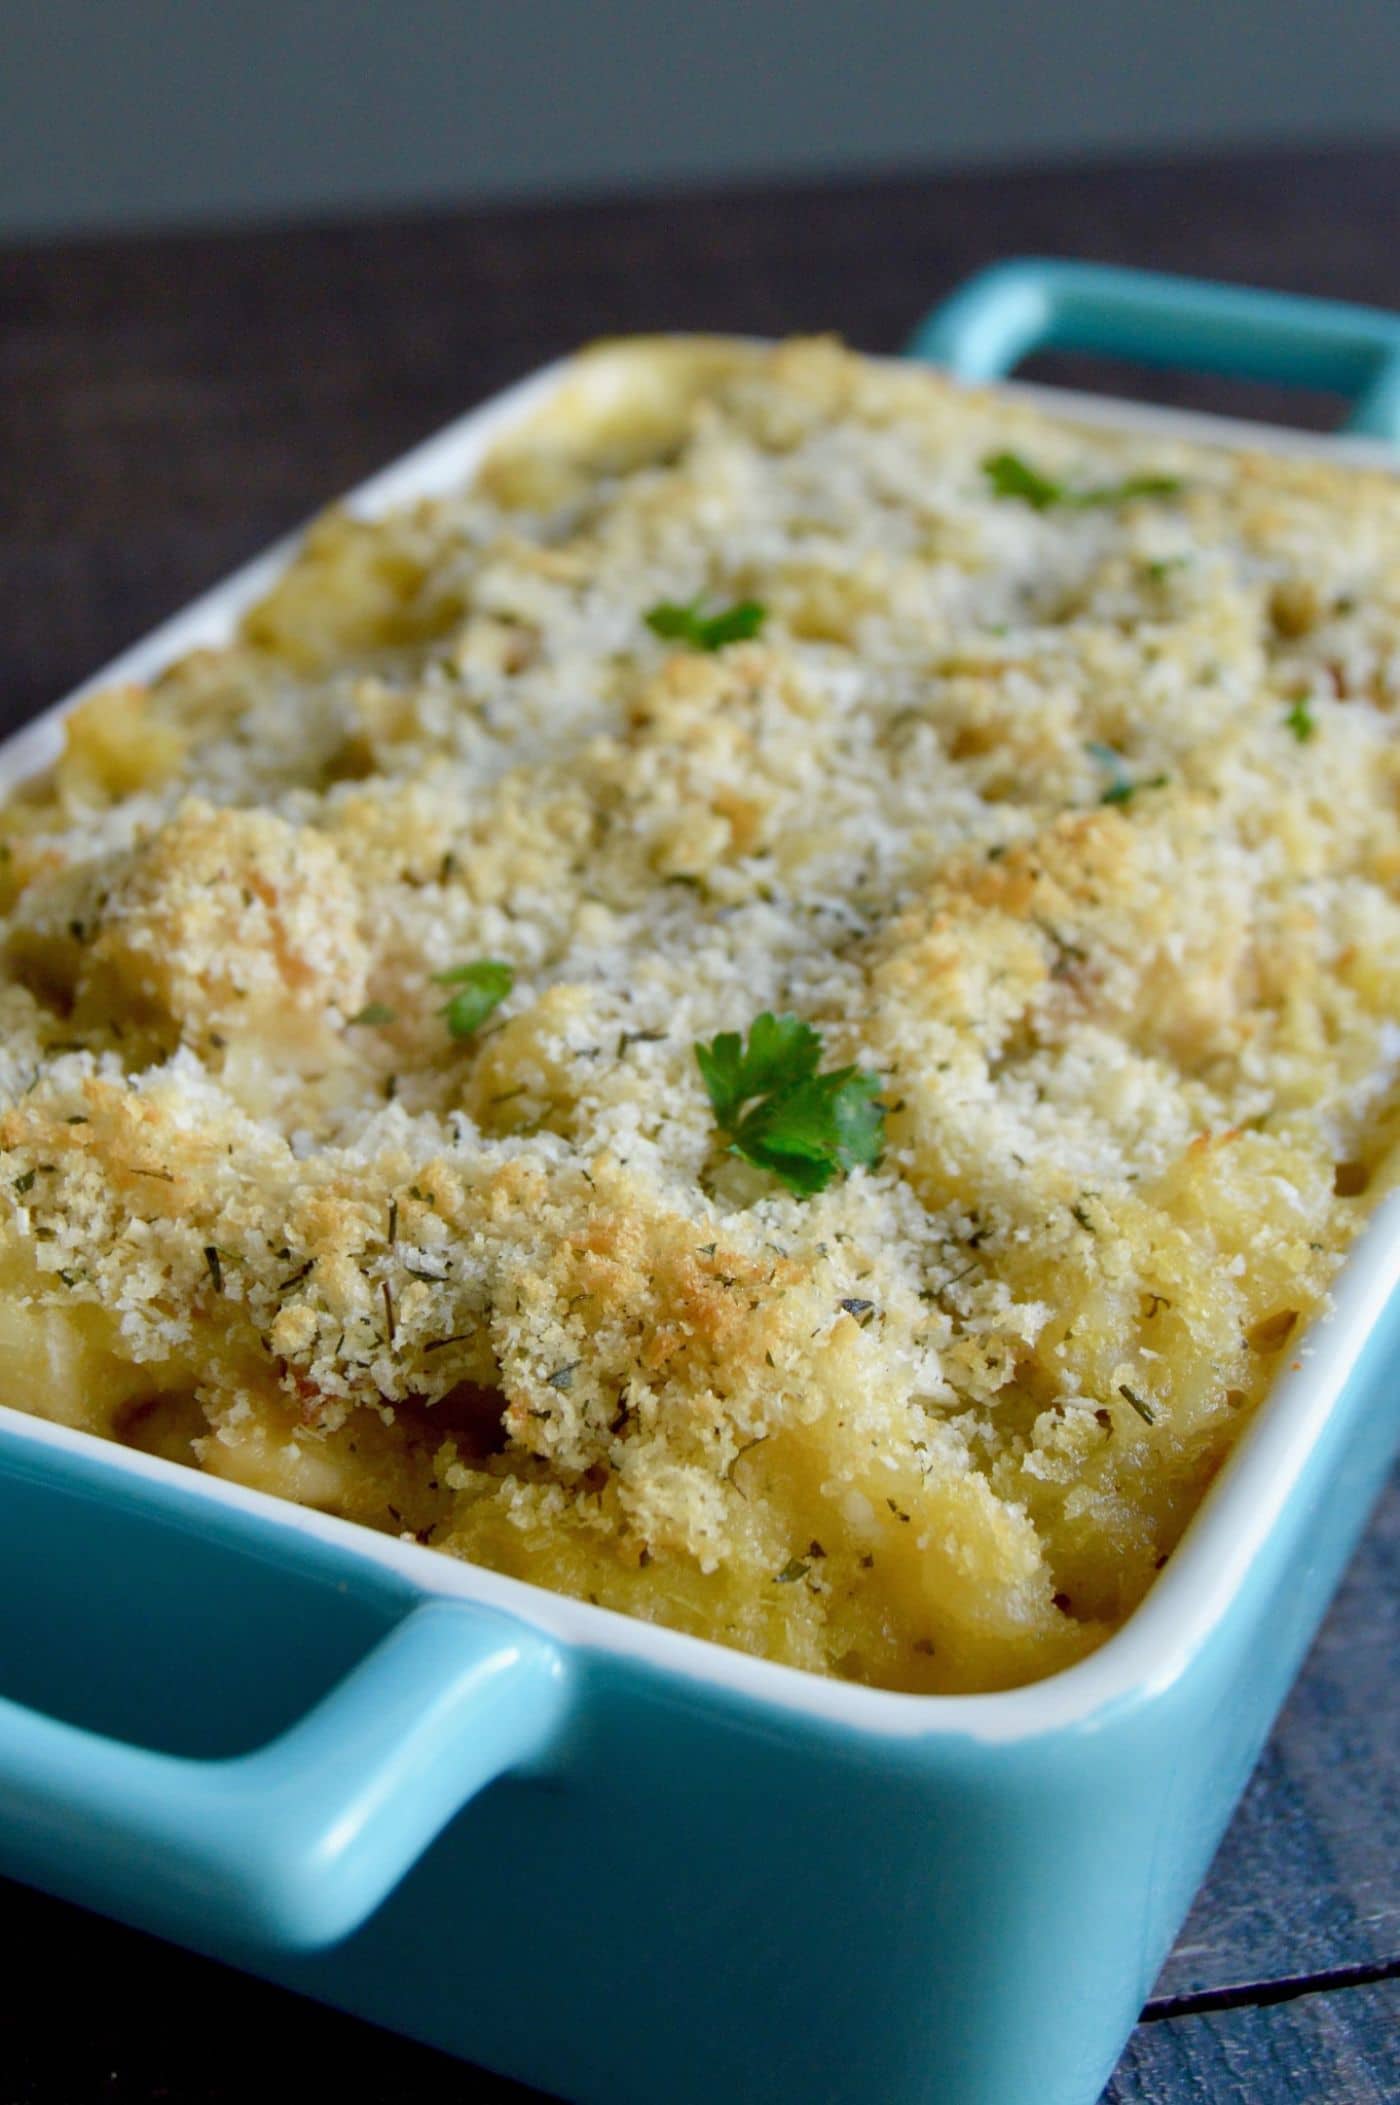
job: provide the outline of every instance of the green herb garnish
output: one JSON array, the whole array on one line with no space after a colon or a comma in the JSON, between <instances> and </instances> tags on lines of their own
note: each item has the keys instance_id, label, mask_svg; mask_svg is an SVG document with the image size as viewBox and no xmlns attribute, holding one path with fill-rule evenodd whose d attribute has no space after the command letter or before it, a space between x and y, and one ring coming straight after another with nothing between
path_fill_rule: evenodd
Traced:
<instances>
[{"instance_id":1,"label":"green herb garnish","mask_svg":"<svg viewBox=\"0 0 1400 2105\"><path fill-rule=\"evenodd\" d=\"M432 975L434 984L453 987L457 990L440 1010L454 1039L469 1038L510 993L514 984L514 972L510 964L500 960L484 959Z\"/></svg>"},{"instance_id":2,"label":"green herb garnish","mask_svg":"<svg viewBox=\"0 0 1400 2105\"><path fill-rule=\"evenodd\" d=\"M803 1578L810 1568L808 1563L801 1559L794 1557L774 1576L774 1584L791 1584Z\"/></svg>"},{"instance_id":3,"label":"green herb garnish","mask_svg":"<svg viewBox=\"0 0 1400 2105\"><path fill-rule=\"evenodd\" d=\"M22 1174L14 1180L13 1188L16 1193L21 1196L27 1195L34 1186L38 1171L32 1168Z\"/></svg>"},{"instance_id":4,"label":"green herb garnish","mask_svg":"<svg viewBox=\"0 0 1400 2105\"><path fill-rule=\"evenodd\" d=\"M644 616L647 626L660 638L682 642L697 650L714 652L732 643L751 639L758 634L767 616L766 608L754 600L745 600L706 616L701 611L702 601L698 599L686 605L662 601Z\"/></svg>"},{"instance_id":5,"label":"green herb garnish","mask_svg":"<svg viewBox=\"0 0 1400 2105\"><path fill-rule=\"evenodd\" d=\"M1282 720L1300 744L1310 741L1317 731L1317 724L1312 712L1310 698L1300 694Z\"/></svg>"},{"instance_id":6,"label":"green herb garnish","mask_svg":"<svg viewBox=\"0 0 1400 2105\"><path fill-rule=\"evenodd\" d=\"M777 1016L765 1011L751 1025L746 1045L738 1033L720 1033L708 1046L697 1042L694 1052L720 1128L729 1140L730 1152L774 1173L793 1191L807 1197L823 1190L837 1172L875 1165L882 1151L884 1110L877 1100L880 1078L854 1066L818 1074L823 1047L820 1032L793 1014Z\"/></svg>"},{"instance_id":7,"label":"green herb garnish","mask_svg":"<svg viewBox=\"0 0 1400 2105\"><path fill-rule=\"evenodd\" d=\"M387 1025L395 1021L395 1011L381 1002L371 1002L347 1020L349 1025L370 1027Z\"/></svg>"},{"instance_id":8,"label":"green herb garnish","mask_svg":"<svg viewBox=\"0 0 1400 2105\"><path fill-rule=\"evenodd\" d=\"M1179 478L1152 474L1137 475L1097 488L1076 490L1041 473L1016 454L1004 452L986 457L981 465L996 497L1021 500L1040 512L1054 507L1081 508L1118 505L1137 498L1175 494L1182 487Z\"/></svg>"},{"instance_id":9,"label":"green herb garnish","mask_svg":"<svg viewBox=\"0 0 1400 2105\"><path fill-rule=\"evenodd\" d=\"M222 1295L224 1289L221 1256L217 1247L211 1245L204 1248L203 1254L215 1292Z\"/></svg>"},{"instance_id":10,"label":"green herb garnish","mask_svg":"<svg viewBox=\"0 0 1400 2105\"><path fill-rule=\"evenodd\" d=\"M1169 779L1164 773L1137 782L1128 776L1123 758L1115 749L1105 744L1095 741L1088 744L1086 750L1108 770L1112 779L1101 795L1100 803L1111 806L1127 804L1139 790L1164 787Z\"/></svg>"}]
</instances>

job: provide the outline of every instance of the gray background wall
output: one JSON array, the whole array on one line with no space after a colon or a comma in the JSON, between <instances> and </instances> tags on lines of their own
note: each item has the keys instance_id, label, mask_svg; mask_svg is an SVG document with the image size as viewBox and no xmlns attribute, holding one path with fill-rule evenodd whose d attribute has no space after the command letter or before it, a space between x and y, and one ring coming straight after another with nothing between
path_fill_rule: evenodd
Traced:
<instances>
[{"instance_id":1,"label":"gray background wall","mask_svg":"<svg viewBox=\"0 0 1400 2105\"><path fill-rule=\"evenodd\" d=\"M1362 139L1400 132L1400 0L825 0L257 0L0 0L0 234L200 221L817 172L1261 141Z\"/></svg>"}]
</instances>

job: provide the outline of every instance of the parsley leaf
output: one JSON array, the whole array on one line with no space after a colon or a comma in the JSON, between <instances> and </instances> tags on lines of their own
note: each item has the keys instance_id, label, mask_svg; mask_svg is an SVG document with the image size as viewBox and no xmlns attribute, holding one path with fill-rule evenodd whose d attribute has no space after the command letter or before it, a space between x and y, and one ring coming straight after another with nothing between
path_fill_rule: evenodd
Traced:
<instances>
[{"instance_id":1,"label":"parsley leaf","mask_svg":"<svg viewBox=\"0 0 1400 2105\"><path fill-rule=\"evenodd\" d=\"M1300 744L1311 740L1317 729L1316 720L1312 713L1309 696L1299 695L1282 720Z\"/></svg>"},{"instance_id":2,"label":"parsley leaf","mask_svg":"<svg viewBox=\"0 0 1400 2105\"><path fill-rule=\"evenodd\" d=\"M746 1045L737 1033L720 1033L709 1046L697 1042L694 1052L720 1128L729 1138L730 1151L777 1175L794 1192L808 1197L824 1189L836 1173L877 1163L882 1148L884 1111L877 1101L880 1078L853 1065L820 1075L821 1034L796 1016L763 1013L750 1028Z\"/></svg>"},{"instance_id":3,"label":"parsley leaf","mask_svg":"<svg viewBox=\"0 0 1400 2105\"><path fill-rule=\"evenodd\" d=\"M1066 493L1063 485L1048 479L1013 453L1003 452L984 458L982 466L994 494L999 498L1021 499L1037 510L1045 510L1064 501Z\"/></svg>"},{"instance_id":4,"label":"parsley leaf","mask_svg":"<svg viewBox=\"0 0 1400 2105\"><path fill-rule=\"evenodd\" d=\"M1180 478L1162 475L1141 474L1095 489L1078 490L1046 476L1018 456L1007 451L984 458L982 468L996 497L1022 500L1039 512L1055 507L1084 508L1122 504L1137 498L1175 494L1181 488Z\"/></svg>"},{"instance_id":5,"label":"parsley leaf","mask_svg":"<svg viewBox=\"0 0 1400 2105\"><path fill-rule=\"evenodd\" d=\"M696 1057L720 1126L731 1131L737 1123L742 1104L751 1097L764 1096L816 1074L823 1045L817 1030L791 1013L778 1018L766 1011L751 1025L745 1047L738 1033L720 1033L710 1045L696 1044Z\"/></svg>"},{"instance_id":6,"label":"parsley leaf","mask_svg":"<svg viewBox=\"0 0 1400 2105\"><path fill-rule=\"evenodd\" d=\"M1082 506L1114 505L1144 498L1178 495L1182 487L1181 477L1162 474L1139 474L1099 489L1076 493L1070 501Z\"/></svg>"},{"instance_id":7,"label":"parsley leaf","mask_svg":"<svg viewBox=\"0 0 1400 2105\"><path fill-rule=\"evenodd\" d=\"M347 1020L351 1026L379 1027L391 1023L395 1020L395 1012L382 1002L371 1002Z\"/></svg>"},{"instance_id":8,"label":"parsley leaf","mask_svg":"<svg viewBox=\"0 0 1400 2105\"><path fill-rule=\"evenodd\" d=\"M644 615L647 626L660 638L682 642L697 650L714 652L731 643L751 639L758 634L767 616L767 610L757 601L745 600L707 616L701 613L702 600L698 599L687 605L663 601Z\"/></svg>"},{"instance_id":9,"label":"parsley leaf","mask_svg":"<svg viewBox=\"0 0 1400 2105\"><path fill-rule=\"evenodd\" d=\"M752 1162L773 1171L792 1189L806 1196L823 1190L837 1171L872 1165L879 1159L883 1137L883 1110L876 1101L881 1084L878 1077L852 1066L812 1078L760 1100L744 1117L734 1132L733 1148Z\"/></svg>"},{"instance_id":10,"label":"parsley leaf","mask_svg":"<svg viewBox=\"0 0 1400 2105\"><path fill-rule=\"evenodd\" d=\"M455 1039L464 1039L472 1035L513 989L514 975L511 965L500 960L484 959L431 975L435 984L456 987L456 991L439 1011L446 1019L450 1034Z\"/></svg>"}]
</instances>

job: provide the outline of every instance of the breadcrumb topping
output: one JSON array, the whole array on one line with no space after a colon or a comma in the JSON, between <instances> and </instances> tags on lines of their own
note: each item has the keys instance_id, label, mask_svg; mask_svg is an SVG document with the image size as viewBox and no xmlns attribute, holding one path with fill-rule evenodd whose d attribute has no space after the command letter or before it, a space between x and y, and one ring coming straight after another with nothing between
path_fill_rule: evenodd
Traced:
<instances>
[{"instance_id":1,"label":"breadcrumb topping","mask_svg":"<svg viewBox=\"0 0 1400 2105\"><path fill-rule=\"evenodd\" d=\"M501 444L471 488L373 523L332 512L229 649L185 658L149 688L98 693L68 717L64 758L0 813L0 1330L18 1399L66 1422L640 1616L817 1671L913 1691L992 1689L1043 1676L1099 1645L1142 1598L1251 1411L1291 1356L1387 1172L1400 1056L1400 485L1390 475L1092 430L814 341L773 349L666 339L587 353L553 404ZM725 1147L694 1050L768 1012L812 1024L829 1063L879 1076L884 1152L807 1197Z\"/></svg>"}]
</instances>

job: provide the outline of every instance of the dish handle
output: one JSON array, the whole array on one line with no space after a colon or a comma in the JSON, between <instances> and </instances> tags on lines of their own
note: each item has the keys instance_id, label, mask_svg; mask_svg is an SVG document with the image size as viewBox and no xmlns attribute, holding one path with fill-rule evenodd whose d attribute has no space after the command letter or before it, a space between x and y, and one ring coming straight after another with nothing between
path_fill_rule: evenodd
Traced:
<instances>
[{"instance_id":1,"label":"dish handle","mask_svg":"<svg viewBox=\"0 0 1400 2105\"><path fill-rule=\"evenodd\" d=\"M280 1736L248 1754L217 1760L187 1759L91 1732L0 1698L0 1820L7 1831L6 1868L49 1891L197 1945L214 1935L252 1948L313 1949L343 1939L371 1913L457 1811L495 1778L542 1761L554 1744L566 1703L564 1660L549 1640L510 1617L479 1605L432 1599L411 1609L332 1691Z\"/></svg>"},{"instance_id":2,"label":"dish handle","mask_svg":"<svg viewBox=\"0 0 1400 2105\"><path fill-rule=\"evenodd\" d=\"M1035 350L1070 350L1336 391L1353 403L1345 428L1350 432L1400 443L1400 315L1359 305L1093 263L1027 257L998 263L969 279L919 325L907 348L908 355L944 366L960 378L980 383L1002 377Z\"/></svg>"}]
</instances>

